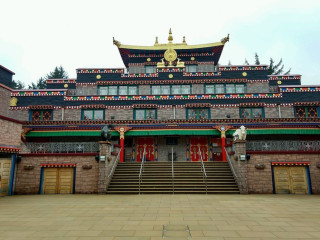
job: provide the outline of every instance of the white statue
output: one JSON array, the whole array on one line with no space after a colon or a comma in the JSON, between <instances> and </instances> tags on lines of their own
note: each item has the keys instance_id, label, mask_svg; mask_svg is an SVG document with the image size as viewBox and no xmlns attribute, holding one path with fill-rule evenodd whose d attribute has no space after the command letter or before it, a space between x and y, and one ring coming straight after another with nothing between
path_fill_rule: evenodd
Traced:
<instances>
[{"instance_id":1,"label":"white statue","mask_svg":"<svg viewBox=\"0 0 320 240\"><path fill-rule=\"evenodd\" d=\"M247 136L246 130L248 129L244 126L241 126L239 130L238 128L235 132L234 131L233 138L234 141L239 140L246 140L246 134Z\"/></svg>"}]
</instances>

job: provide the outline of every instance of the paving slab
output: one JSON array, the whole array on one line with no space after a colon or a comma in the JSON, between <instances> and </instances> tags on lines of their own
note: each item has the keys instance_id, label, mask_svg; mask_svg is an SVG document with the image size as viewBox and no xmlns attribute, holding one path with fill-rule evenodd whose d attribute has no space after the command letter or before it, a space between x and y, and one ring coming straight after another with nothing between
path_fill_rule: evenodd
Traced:
<instances>
[{"instance_id":1,"label":"paving slab","mask_svg":"<svg viewBox=\"0 0 320 240\"><path fill-rule=\"evenodd\" d=\"M92 240L96 239L115 240L171 240L188 239L188 234L178 229L173 229L166 234L167 238L162 238L163 225L173 226L177 225L183 226L188 225L192 237L191 240L238 239L320 239L320 195L187 195L79 195L32 195L6 196L0 198L0 240L19 239L72 239L76 240L85 239Z\"/></svg>"}]
</instances>

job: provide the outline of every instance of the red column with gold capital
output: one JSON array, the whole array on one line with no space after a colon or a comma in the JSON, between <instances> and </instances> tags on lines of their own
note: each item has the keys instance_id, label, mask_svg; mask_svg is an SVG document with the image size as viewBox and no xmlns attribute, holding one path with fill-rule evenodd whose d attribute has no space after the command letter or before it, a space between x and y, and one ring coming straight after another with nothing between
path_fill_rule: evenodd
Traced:
<instances>
[{"instance_id":1,"label":"red column with gold capital","mask_svg":"<svg viewBox=\"0 0 320 240\"><path fill-rule=\"evenodd\" d=\"M120 133L120 143L119 141L120 145L120 162L123 162L124 160L124 142L125 132L129 130L130 129L132 128L130 127L122 126L124 127L115 127L114 129Z\"/></svg>"},{"instance_id":2,"label":"red column with gold capital","mask_svg":"<svg viewBox=\"0 0 320 240\"><path fill-rule=\"evenodd\" d=\"M221 135L221 147L222 157L222 161L225 162L227 161L225 146L226 146L226 131L232 127L229 126L216 126L216 130L217 129L220 131Z\"/></svg>"}]
</instances>

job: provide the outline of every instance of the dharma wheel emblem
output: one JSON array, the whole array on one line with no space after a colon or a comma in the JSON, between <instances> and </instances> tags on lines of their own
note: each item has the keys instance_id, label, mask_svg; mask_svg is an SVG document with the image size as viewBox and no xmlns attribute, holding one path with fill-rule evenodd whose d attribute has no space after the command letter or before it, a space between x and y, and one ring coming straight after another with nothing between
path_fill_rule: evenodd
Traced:
<instances>
[{"instance_id":1,"label":"dharma wheel emblem","mask_svg":"<svg viewBox=\"0 0 320 240\"><path fill-rule=\"evenodd\" d=\"M170 66L172 66L172 62L176 60L177 58L177 53L174 49L170 48L169 49L165 51L164 56L165 60L168 61Z\"/></svg>"}]
</instances>

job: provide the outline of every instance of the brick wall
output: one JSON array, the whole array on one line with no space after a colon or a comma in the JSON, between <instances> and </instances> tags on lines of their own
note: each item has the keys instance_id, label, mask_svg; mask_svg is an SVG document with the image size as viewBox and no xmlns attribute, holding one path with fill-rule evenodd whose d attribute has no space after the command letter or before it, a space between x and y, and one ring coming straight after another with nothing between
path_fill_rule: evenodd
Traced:
<instances>
[{"instance_id":1,"label":"brick wall","mask_svg":"<svg viewBox=\"0 0 320 240\"><path fill-rule=\"evenodd\" d=\"M186 108L176 108L176 119L186 119Z\"/></svg>"},{"instance_id":2,"label":"brick wall","mask_svg":"<svg viewBox=\"0 0 320 240\"><path fill-rule=\"evenodd\" d=\"M161 120L174 119L174 115L173 112L174 112L173 108L158 108L157 113L157 119Z\"/></svg>"},{"instance_id":3,"label":"brick wall","mask_svg":"<svg viewBox=\"0 0 320 240\"><path fill-rule=\"evenodd\" d=\"M139 85L139 95L150 95L150 90L151 92L150 88L150 85Z\"/></svg>"},{"instance_id":4,"label":"brick wall","mask_svg":"<svg viewBox=\"0 0 320 240\"><path fill-rule=\"evenodd\" d=\"M133 118L133 109L108 109L106 110L105 119L107 120L111 120L111 116L114 116L114 119L117 120L132 120Z\"/></svg>"},{"instance_id":5,"label":"brick wall","mask_svg":"<svg viewBox=\"0 0 320 240\"><path fill-rule=\"evenodd\" d=\"M316 168L316 164L320 162L320 154L251 154L251 158L248 162L248 179L249 193L273 193L271 162L279 161L282 162L309 162L311 163L309 167L310 171L311 184L312 188L312 193L316 194L320 194L320 168ZM256 169L255 166L257 164L264 164L266 168L262 169Z\"/></svg>"},{"instance_id":6,"label":"brick wall","mask_svg":"<svg viewBox=\"0 0 320 240\"><path fill-rule=\"evenodd\" d=\"M278 107L266 107L264 108L265 114L265 118L279 118L279 114Z\"/></svg>"},{"instance_id":7,"label":"brick wall","mask_svg":"<svg viewBox=\"0 0 320 240\"><path fill-rule=\"evenodd\" d=\"M281 116L283 118L293 118L294 116L294 111L292 106L280 106Z\"/></svg>"},{"instance_id":8,"label":"brick wall","mask_svg":"<svg viewBox=\"0 0 320 240\"><path fill-rule=\"evenodd\" d=\"M11 92L10 90L6 88L1 85L0 86L0 115L6 116L8 117L12 117L9 115L9 111L10 101Z\"/></svg>"},{"instance_id":9,"label":"brick wall","mask_svg":"<svg viewBox=\"0 0 320 240\"><path fill-rule=\"evenodd\" d=\"M266 93L270 92L269 87L269 83L267 82L256 82L252 83L247 83L246 87L247 89L247 93Z\"/></svg>"},{"instance_id":10,"label":"brick wall","mask_svg":"<svg viewBox=\"0 0 320 240\"><path fill-rule=\"evenodd\" d=\"M29 121L29 110L10 110L9 115L12 119L13 118L17 120L24 121Z\"/></svg>"},{"instance_id":11,"label":"brick wall","mask_svg":"<svg viewBox=\"0 0 320 240\"><path fill-rule=\"evenodd\" d=\"M231 120L232 119L238 119L239 117L239 108L231 107L227 108L211 108L211 119L224 119L228 118L225 116L230 115Z\"/></svg>"},{"instance_id":12,"label":"brick wall","mask_svg":"<svg viewBox=\"0 0 320 240\"><path fill-rule=\"evenodd\" d=\"M0 118L0 146L1 144L6 145L10 145L19 146L20 144L21 134L22 128L22 124L14 122Z\"/></svg>"},{"instance_id":13,"label":"brick wall","mask_svg":"<svg viewBox=\"0 0 320 240\"><path fill-rule=\"evenodd\" d=\"M64 120L67 121L77 121L81 120L81 109L65 109ZM55 112L54 113L55 115Z\"/></svg>"},{"instance_id":14,"label":"brick wall","mask_svg":"<svg viewBox=\"0 0 320 240\"><path fill-rule=\"evenodd\" d=\"M93 85L92 86L88 85L77 85L77 95L95 95L99 94L97 92L97 86Z\"/></svg>"},{"instance_id":15,"label":"brick wall","mask_svg":"<svg viewBox=\"0 0 320 240\"><path fill-rule=\"evenodd\" d=\"M204 92L204 85L202 84L192 84L192 94L203 94Z\"/></svg>"},{"instance_id":16,"label":"brick wall","mask_svg":"<svg viewBox=\"0 0 320 240\"><path fill-rule=\"evenodd\" d=\"M76 163L75 193L98 193L98 179L99 175L98 168L98 164L94 156L32 156L23 156L21 162L17 164L16 178L15 191L16 194L39 194L40 179L41 169L40 164L51 163L55 163L64 164L68 163L72 164ZM35 169L29 170L25 170L24 167L26 165L33 165ZM83 165L92 165L92 169L87 170L82 168Z\"/></svg>"},{"instance_id":17,"label":"brick wall","mask_svg":"<svg viewBox=\"0 0 320 240\"><path fill-rule=\"evenodd\" d=\"M62 109L54 109L53 112L53 121L60 121L64 120L62 118L62 111L66 111Z\"/></svg>"}]
</instances>

